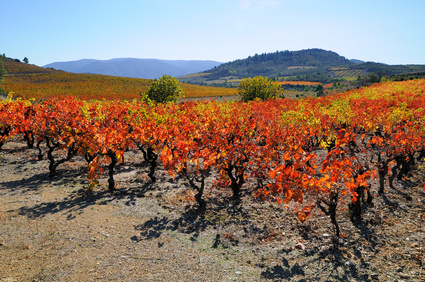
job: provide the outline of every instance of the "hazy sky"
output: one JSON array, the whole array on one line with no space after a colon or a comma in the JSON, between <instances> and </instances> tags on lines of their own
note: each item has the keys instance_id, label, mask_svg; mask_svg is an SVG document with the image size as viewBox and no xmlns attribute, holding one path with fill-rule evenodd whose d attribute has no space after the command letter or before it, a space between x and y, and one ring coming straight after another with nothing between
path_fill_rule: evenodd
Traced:
<instances>
[{"instance_id":1,"label":"hazy sky","mask_svg":"<svg viewBox=\"0 0 425 282\"><path fill-rule=\"evenodd\" d=\"M224 62L245 58L256 53L317 48L334 51L347 58L391 64L425 64L425 0L213 0L15 0L0 0L1 17L0 54L19 59L28 58L30 63L42 66L51 62L75 60L86 58L105 59L128 57L142 58L214 60Z\"/></svg>"}]
</instances>

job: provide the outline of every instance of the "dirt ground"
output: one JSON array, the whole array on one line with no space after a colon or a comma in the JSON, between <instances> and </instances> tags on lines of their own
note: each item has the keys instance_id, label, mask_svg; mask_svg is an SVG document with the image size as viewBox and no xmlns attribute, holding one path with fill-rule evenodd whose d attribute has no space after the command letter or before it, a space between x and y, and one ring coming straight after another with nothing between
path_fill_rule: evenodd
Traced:
<instances>
[{"instance_id":1,"label":"dirt ground","mask_svg":"<svg viewBox=\"0 0 425 282\"><path fill-rule=\"evenodd\" d=\"M137 152L126 152L125 163L118 167L116 178L119 195L108 194L106 179L102 179L92 193L87 192L86 168L82 160L76 159L60 166L56 177L48 178L47 160L36 161L36 151L27 149L24 143L10 141L1 149L0 180L0 281L261 281L425 281L424 262L424 234L425 194L417 179L423 179L423 168L409 181L398 181L393 189L388 187L385 196L374 195L374 205L365 208L363 221L355 225L349 221L346 205L341 203L338 220L344 237L335 240L329 218L315 208L309 220L301 224L292 210L276 203L260 202L252 196L253 183L246 183L242 203L235 206L229 199L229 190L222 188L207 189L207 211L204 217L197 216L193 195L184 179L173 180L164 170L157 171L158 183L151 184L147 175L148 170ZM210 178L208 184L213 186Z\"/></svg>"}]
</instances>

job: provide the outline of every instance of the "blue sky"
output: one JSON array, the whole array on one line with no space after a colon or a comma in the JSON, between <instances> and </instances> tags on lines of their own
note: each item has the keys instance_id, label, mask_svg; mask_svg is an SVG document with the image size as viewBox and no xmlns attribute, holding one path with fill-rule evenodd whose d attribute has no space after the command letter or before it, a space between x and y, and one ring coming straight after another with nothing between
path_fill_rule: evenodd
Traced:
<instances>
[{"instance_id":1,"label":"blue sky","mask_svg":"<svg viewBox=\"0 0 425 282\"><path fill-rule=\"evenodd\" d=\"M2 27L0 35L0 53L9 57L21 59L27 57L31 63L41 66L52 62L76 60L85 58L100 59L131 57L140 58L214 60L224 62L245 58L256 53L317 48L334 51L347 58L395 64L425 64L425 0L419 0L276 0L119 0L0 0Z\"/></svg>"}]
</instances>

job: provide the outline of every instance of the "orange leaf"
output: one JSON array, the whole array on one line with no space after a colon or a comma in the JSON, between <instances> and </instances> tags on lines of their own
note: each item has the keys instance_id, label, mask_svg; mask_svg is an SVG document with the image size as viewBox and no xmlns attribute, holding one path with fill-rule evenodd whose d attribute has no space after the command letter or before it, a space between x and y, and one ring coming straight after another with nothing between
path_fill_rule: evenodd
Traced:
<instances>
[{"instance_id":1,"label":"orange leaf","mask_svg":"<svg viewBox=\"0 0 425 282\"><path fill-rule=\"evenodd\" d=\"M299 219L302 223L306 221L310 216L311 212L311 207L309 206L305 206L301 211L296 207L295 207L297 211L297 215Z\"/></svg>"}]
</instances>

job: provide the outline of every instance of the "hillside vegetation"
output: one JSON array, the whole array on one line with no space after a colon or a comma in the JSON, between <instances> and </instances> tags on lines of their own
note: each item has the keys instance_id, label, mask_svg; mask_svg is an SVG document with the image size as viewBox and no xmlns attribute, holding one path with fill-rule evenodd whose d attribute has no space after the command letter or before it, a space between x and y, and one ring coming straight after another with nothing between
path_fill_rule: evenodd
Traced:
<instances>
[{"instance_id":1,"label":"hillside vegetation","mask_svg":"<svg viewBox=\"0 0 425 282\"><path fill-rule=\"evenodd\" d=\"M360 61L353 60L349 60L335 52L318 49L308 49L297 51L278 51L274 53L270 53L256 54L247 58L233 61L218 66L202 73L180 77L180 81L203 84L237 85L240 79L249 77L260 76L265 76L279 80L298 80L325 83L329 83L341 80L353 80L362 75L375 74L379 74L382 76L388 76L407 73L425 72L425 65L389 65L371 62L355 63Z\"/></svg>"},{"instance_id":2,"label":"hillside vegetation","mask_svg":"<svg viewBox=\"0 0 425 282\"><path fill-rule=\"evenodd\" d=\"M61 96L72 96L84 99L140 99L140 93L145 91L151 82L151 80L100 75L86 74L77 74L45 68L19 62L9 59L4 59L4 66L7 74L5 75L3 87L7 93L14 92L15 97L43 99ZM236 89L192 85L182 83L181 85L187 98L196 97L225 96L235 95Z\"/></svg>"}]
</instances>

